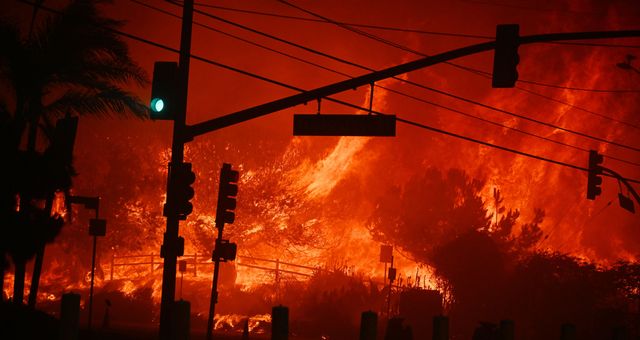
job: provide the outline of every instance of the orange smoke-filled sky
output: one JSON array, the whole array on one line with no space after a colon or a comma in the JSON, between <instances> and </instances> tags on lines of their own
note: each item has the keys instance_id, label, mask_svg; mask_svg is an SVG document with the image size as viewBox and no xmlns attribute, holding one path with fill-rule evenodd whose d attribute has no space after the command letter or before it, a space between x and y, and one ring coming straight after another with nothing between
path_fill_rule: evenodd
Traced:
<instances>
[{"instance_id":1,"label":"orange smoke-filled sky","mask_svg":"<svg viewBox=\"0 0 640 340\"><path fill-rule=\"evenodd\" d=\"M501 189L508 207L521 209L524 221L532 219L534 207L545 208L547 216L542 226L547 237L538 247L606 261L636 258L640 251L640 219L617 206L618 185L614 179L605 179L602 195L595 201L586 201L586 173L399 123L396 138L364 139L292 137L292 114L316 112L315 101L196 138L187 148L187 157L199 174L194 211L213 211L217 171L224 160L241 168L243 175L259 173L262 169L285 165L280 183L294 190L303 187L308 195L353 195L353 216L343 216L346 224L368 217L376 199L390 185L401 185L427 167L458 168L487 181L484 195L488 200L494 187ZM496 24L519 23L521 35L562 32L638 29L640 4L635 1L556 1L552 2L491 0L413 1L296 1L292 3L337 21L478 36L494 36ZM560 89L519 82L519 89L492 89L489 78L449 65L438 65L403 75L404 79L552 124L635 147L640 147L639 93L606 93ZM92 194L96 187L97 172L124 179L120 194L126 196L138 182L149 181L148 175L126 179L126 165L167 151L170 145L171 123L164 121L155 122L130 119L88 119L81 120L76 147L76 193ZM519 79L560 86L593 89L640 89L640 73L615 67L628 54L637 54L640 38L588 42L624 45L629 47L612 47L541 44L520 47ZM377 70L419 58L416 54L378 42L330 24L196 6L204 11L278 37ZM458 134L582 167L586 166L588 153L522 134L377 88L374 93L376 110ZM198 26L194 26L192 54L304 89L311 89L346 79L341 76ZM191 124L297 93L296 92L192 59L191 65L187 121ZM640 152L602 143L530 122L388 79L381 85L460 111L584 149L593 149L630 162L640 163ZM141 4L146 4L180 16L181 8L163 1L118 1L101 7L108 16L126 21L122 31L175 48L179 47L180 20ZM425 54L434 54L488 40L479 38L360 28L364 31ZM196 22L353 76L367 72L197 14ZM278 1L202 1L198 3L229 8L307 18L313 17ZM134 59L151 74L154 60L178 60L177 54L127 38ZM457 64L491 73L492 57L490 51L453 61ZM640 179L640 167L605 158L605 165L630 178ZM334 96L365 107L369 100L367 87ZM322 113L354 113L353 109L322 101ZM117 144L124 144L131 153L118 155L119 164L107 159ZM13 12L28 16L31 7L22 3L11 4ZM133 89L147 102L150 88ZM237 224L247 223L239 208ZM108 206L110 197L103 197L104 204ZM299 182L285 179L295 175Z\"/></svg>"}]
</instances>

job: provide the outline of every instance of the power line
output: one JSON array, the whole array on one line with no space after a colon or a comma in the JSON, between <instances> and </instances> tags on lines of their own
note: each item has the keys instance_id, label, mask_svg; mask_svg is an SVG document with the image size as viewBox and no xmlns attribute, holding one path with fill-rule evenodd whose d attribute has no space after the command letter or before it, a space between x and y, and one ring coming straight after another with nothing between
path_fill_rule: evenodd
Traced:
<instances>
[{"instance_id":1,"label":"power line","mask_svg":"<svg viewBox=\"0 0 640 340\"><path fill-rule=\"evenodd\" d=\"M550 88L566 90L587 92L604 93L640 93L640 90L630 89L601 89L587 88L567 86L552 84L545 83L534 81L518 79L518 82L530 84L542 87L546 87ZM492 79L492 73L474 68L466 67L469 70L473 70L475 74L480 75L488 79Z\"/></svg>"},{"instance_id":2,"label":"power line","mask_svg":"<svg viewBox=\"0 0 640 340\"><path fill-rule=\"evenodd\" d=\"M608 120L628 126L636 129L640 129L640 125L635 124L608 116L567 102L558 99L553 97L542 94L520 86L516 84L515 88L520 91L533 95L567 106L599 117ZM476 70L474 73L482 76L488 79L492 77L491 73L479 70ZM574 90L593 91L590 89L576 89ZM546 84L540 86L547 86ZM566 89L572 89L570 88L563 88Z\"/></svg>"},{"instance_id":3,"label":"power line","mask_svg":"<svg viewBox=\"0 0 640 340\"><path fill-rule=\"evenodd\" d=\"M584 88L578 87L557 85L544 83L536 81L526 80L517 80L520 82L538 86L565 90L586 92L603 93L640 93L640 90L630 89L604 89Z\"/></svg>"},{"instance_id":4,"label":"power line","mask_svg":"<svg viewBox=\"0 0 640 340\"><path fill-rule=\"evenodd\" d=\"M556 98L539 93L522 87L517 87L517 89L524 92L561 104L602 118L613 121L617 123L629 126L636 129L640 129L640 125L635 124L631 123L608 116L601 113L595 112L591 110L563 101Z\"/></svg>"},{"instance_id":5,"label":"power line","mask_svg":"<svg viewBox=\"0 0 640 340\"><path fill-rule=\"evenodd\" d=\"M489 1L467 0L458 0L464 2L480 4L501 7L505 7L517 9L534 11L555 12L564 12L583 15L586 14L598 14L598 13L587 11L581 11L561 9L556 9L533 7L510 4L490 2Z\"/></svg>"},{"instance_id":6,"label":"power line","mask_svg":"<svg viewBox=\"0 0 640 340\"><path fill-rule=\"evenodd\" d=\"M574 46L597 47L602 47L621 48L640 49L640 45L636 45L616 44L596 43L576 42L563 42L557 41L559 42L545 42L545 44L566 45Z\"/></svg>"},{"instance_id":7,"label":"power line","mask_svg":"<svg viewBox=\"0 0 640 340\"><path fill-rule=\"evenodd\" d=\"M429 55L389 40L361 30L340 23L329 18L296 5L284 0L277 0L286 5L299 10L308 14L319 18L357 34L364 36L368 38L404 51L425 57L429 57ZM535 85L568 90L608 93L640 93L640 90L634 89L591 89L576 87L563 86L539 82L519 79L518 81ZM444 63L454 67L478 74L482 73L491 76L492 74L484 71L464 66L451 62L444 62Z\"/></svg>"},{"instance_id":8,"label":"power line","mask_svg":"<svg viewBox=\"0 0 640 340\"><path fill-rule=\"evenodd\" d=\"M217 33L243 42L269 51L274 53L279 54L298 61L335 73L344 75L343 73L334 70L324 66L301 58L288 53L284 52L278 50L267 46L241 37L215 28L209 25L204 24L194 21L193 23L198 26ZM159 12L173 17L179 19L183 18L181 16L154 6L150 5L138 0L130 0L130 1L140 5Z\"/></svg>"},{"instance_id":9,"label":"power line","mask_svg":"<svg viewBox=\"0 0 640 340\"><path fill-rule=\"evenodd\" d=\"M601 142L607 143L631 149L635 151L640 151L639 149L627 146L616 142L612 142L598 137L594 137L589 135L564 128L548 123L540 121L521 115L478 102L436 89L397 77L393 77L394 79L431 91L460 100L489 109L509 115L534 122L567 132L572 133ZM370 71L374 71L373 69L323 52L318 51L260 31L254 29L216 16L206 12L195 10L199 13L209 17L243 29L284 43L327 58L356 67ZM630 161L623 161L628 163ZM327 68L322 66L326 70Z\"/></svg>"},{"instance_id":10,"label":"power line","mask_svg":"<svg viewBox=\"0 0 640 340\"><path fill-rule=\"evenodd\" d=\"M556 144L565 146L585 152L589 152L588 149L566 143L542 136L480 117L430 101L379 85L375 86L390 92L421 102L453 112L470 118L478 120L497 126L511 130ZM244 42L293 59L325 70L349 78L353 78L353 76L295 56L282 52L266 46L217 29L205 24L194 22L195 24L207 29ZM180 16L145 3L138 0L130 0L136 3L151 9L176 18L181 18ZM603 155L607 158L635 166L640 166L639 163L634 162L608 155ZM430 90L431 88L409 81L405 81L409 84ZM374 70L361 65L357 66L372 72ZM400 77L394 79L402 80Z\"/></svg>"},{"instance_id":11,"label":"power line","mask_svg":"<svg viewBox=\"0 0 640 340\"><path fill-rule=\"evenodd\" d=\"M389 31L409 33L415 33L429 35L466 38L489 40L494 40L494 36L457 33L424 30L409 28L405 28L377 25L346 22L341 21L340 23L348 26ZM270 17L293 20L319 23L326 24L330 23L321 19L308 18L297 16L243 9L214 5L203 3L194 4L201 7L233 12ZM544 42L544 44L552 44L599 47L626 48L640 48L640 46L636 45L609 44L601 43L560 42L559 42Z\"/></svg>"},{"instance_id":12,"label":"power line","mask_svg":"<svg viewBox=\"0 0 640 340\"><path fill-rule=\"evenodd\" d=\"M503 146L480 140L423 124L396 117L397 121L413 126L457 138L505 151L517 154L523 156L586 172L590 169L563 162ZM229 70L236 72L277 85L300 92L305 92L306 90L266 77L242 70L223 64L201 57L191 55L192 58ZM128 38L176 53L180 52L174 48L115 29L104 28ZM328 100L363 111L369 111L368 109L354 104L331 98L325 98ZM43 6L42 9L59 15L62 12ZM640 184L640 180L628 178L622 178L631 183ZM380 115L390 115L387 113L372 110L371 112ZM24 0L17 0L30 5L34 5ZM603 176L614 177L608 173Z\"/></svg>"},{"instance_id":13,"label":"power line","mask_svg":"<svg viewBox=\"0 0 640 340\"><path fill-rule=\"evenodd\" d=\"M577 131L562 127L518 114L469 99L419 84L412 82L406 81L416 86L424 88L438 93L447 96L492 110L533 122L570 133L601 142L640 152L640 148L635 147L598 137L593 136ZM280 2L309 14L323 19L328 21L333 22L331 19L325 17L295 5L283 0L277 0ZM362 34L375 40L383 42L386 40L362 31L344 26L334 22L335 24L346 29L358 34ZM399 48L397 43L389 42L392 46L418 54L425 56L429 56L400 45ZM459 65L452 64L456 67L460 67ZM401 78L394 77L394 79L399 79ZM462 68L471 69L466 67ZM482 71L475 70L484 73ZM452 63L447 63L451 65Z\"/></svg>"},{"instance_id":14,"label":"power line","mask_svg":"<svg viewBox=\"0 0 640 340\"><path fill-rule=\"evenodd\" d=\"M618 119L599 113L584 108L540 93L531 90L520 86L516 84L515 88L520 91L524 92L564 105L572 108L577 109L590 114L595 115L601 118L632 127L636 129L640 129L639 125ZM492 74L484 71L473 69L478 72L472 72L479 75L491 80ZM590 89L577 89L579 90L590 91ZM540 86L546 86L545 84Z\"/></svg>"},{"instance_id":15,"label":"power line","mask_svg":"<svg viewBox=\"0 0 640 340\"><path fill-rule=\"evenodd\" d=\"M492 110L544 125L553 128L562 130L566 132L576 134L602 142L623 147L630 148L635 151L640 151L640 149L625 146L619 143L609 141L601 138L589 136L589 135L564 128L548 123L540 121L488 105L461 97L414 82L397 77L392 78L412 85L421 88L460 100L476 105ZM234 22L202 11L196 10L196 12L206 16L254 33L304 50L342 63L369 71L374 71L374 69L313 49L281 38ZM318 66L326 70L327 68L323 66ZM459 67L465 68L463 65ZM627 163L630 161L622 161ZM275 52L281 54L281 52Z\"/></svg>"},{"instance_id":16,"label":"power line","mask_svg":"<svg viewBox=\"0 0 640 340\"><path fill-rule=\"evenodd\" d=\"M367 28L381 30L402 32L409 33L417 33L421 34L443 36L492 40L494 37L489 36L455 33L431 31L415 29L394 27L377 25L363 24L347 22L340 22L343 24L350 26ZM201 3L196 3L197 6L222 10L237 12L256 15L266 16L287 19L319 23L328 24L326 21L319 19L307 18L296 16L287 15L242 9L214 5Z\"/></svg>"}]
</instances>

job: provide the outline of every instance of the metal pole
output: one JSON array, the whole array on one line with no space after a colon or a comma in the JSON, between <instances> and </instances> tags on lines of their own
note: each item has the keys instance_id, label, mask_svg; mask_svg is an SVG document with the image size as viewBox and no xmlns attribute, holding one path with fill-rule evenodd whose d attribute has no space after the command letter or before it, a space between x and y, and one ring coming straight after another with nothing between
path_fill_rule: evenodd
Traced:
<instances>
[{"instance_id":1,"label":"metal pole","mask_svg":"<svg viewBox=\"0 0 640 340\"><path fill-rule=\"evenodd\" d=\"M181 272L180 289L180 300L182 300L183 292L183 282L184 272Z\"/></svg>"},{"instance_id":2,"label":"metal pole","mask_svg":"<svg viewBox=\"0 0 640 340\"><path fill-rule=\"evenodd\" d=\"M172 147L171 164L177 164L182 163L184 159L184 133L186 122L186 112L188 87L191 41L193 14L193 0L185 0L183 7L179 63L178 109L174 112L174 122L172 138ZM163 238L164 258L159 332L160 339L171 339L171 312L175 299L177 255L177 247L179 232L179 221L175 213L170 212L167 217L166 231ZM167 201L172 200L171 194L172 190L167 190ZM169 189L169 180L167 180L167 189Z\"/></svg>"},{"instance_id":3,"label":"metal pole","mask_svg":"<svg viewBox=\"0 0 640 340\"><path fill-rule=\"evenodd\" d=\"M113 252L112 255L111 264L110 277L110 281L114 280L113 279L114 274L115 256L115 252Z\"/></svg>"},{"instance_id":4,"label":"metal pole","mask_svg":"<svg viewBox=\"0 0 640 340\"><path fill-rule=\"evenodd\" d=\"M210 302L210 306L208 318L207 329L207 340L212 340L213 336L212 333L213 329L213 325L215 310L215 304L217 303L218 293L217 288L219 273L219 269L220 263L219 256L215 255L214 262L214 267L212 287ZM214 255L221 242L222 238L223 228L224 224L218 227L218 233L216 241L214 251Z\"/></svg>"},{"instance_id":5,"label":"metal pole","mask_svg":"<svg viewBox=\"0 0 640 340\"><path fill-rule=\"evenodd\" d=\"M90 287L89 300L88 330L90 331L92 326L92 319L93 297L94 284L95 268L96 251L97 243L97 236L94 235L93 238L92 264Z\"/></svg>"},{"instance_id":6,"label":"metal pole","mask_svg":"<svg viewBox=\"0 0 640 340\"><path fill-rule=\"evenodd\" d=\"M387 274L387 262L384 262L384 274L383 283L386 284Z\"/></svg>"},{"instance_id":7,"label":"metal pole","mask_svg":"<svg viewBox=\"0 0 640 340\"><path fill-rule=\"evenodd\" d=\"M276 293L276 300L280 301L280 267L280 263L279 259L280 258L276 259L275 271L275 275Z\"/></svg>"},{"instance_id":8,"label":"metal pole","mask_svg":"<svg viewBox=\"0 0 640 340\"><path fill-rule=\"evenodd\" d=\"M391 277L389 277L389 288L388 292L387 311L387 318L390 319L391 317L390 315L391 311L390 307L391 301L391 295L392 283L393 281ZM393 268L393 261L394 257L392 255L391 260L391 266L389 267Z\"/></svg>"},{"instance_id":9,"label":"metal pole","mask_svg":"<svg viewBox=\"0 0 640 340\"><path fill-rule=\"evenodd\" d=\"M28 306L34 310L37 300L37 293L39 288L39 284L43 263L44 254L45 250L45 243L43 240L42 243L38 245L38 247L35 259L28 301ZM51 195L46 199L45 211L50 214L52 209L53 203L53 195Z\"/></svg>"}]
</instances>

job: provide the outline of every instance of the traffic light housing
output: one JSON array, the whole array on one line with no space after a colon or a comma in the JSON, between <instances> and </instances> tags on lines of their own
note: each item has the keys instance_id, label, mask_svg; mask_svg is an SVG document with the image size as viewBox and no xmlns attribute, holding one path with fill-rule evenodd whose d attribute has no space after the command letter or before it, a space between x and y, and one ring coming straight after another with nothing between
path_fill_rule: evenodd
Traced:
<instances>
[{"instance_id":1,"label":"traffic light housing","mask_svg":"<svg viewBox=\"0 0 640 340\"><path fill-rule=\"evenodd\" d=\"M188 215L192 213L193 209L193 205L190 201L194 196L195 192L192 186L195 181L195 173L193 172L191 163L171 163L170 167L169 182L170 180L169 191L169 196L165 205L165 216L169 216L169 214L174 214L181 220L185 220Z\"/></svg>"},{"instance_id":2,"label":"traffic light housing","mask_svg":"<svg viewBox=\"0 0 640 340\"><path fill-rule=\"evenodd\" d=\"M232 224L235 219L236 198L238 190L237 184L239 179L239 172L231 169L231 164L224 163L220 174L220 178L216 216L216 227L221 228L226 224Z\"/></svg>"},{"instance_id":3,"label":"traffic light housing","mask_svg":"<svg viewBox=\"0 0 640 340\"><path fill-rule=\"evenodd\" d=\"M175 62L155 62L153 75L150 107L151 111L150 118L156 120L170 120L174 119L178 96L177 92L178 88L178 64Z\"/></svg>"},{"instance_id":4,"label":"traffic light housing","mask_svg":"<svg viewBox=\"0 0 640 340\"><path fill-rule=\"evenodd\" d=\"M595 200L596 196L600 195L602 191L600 186L603 180L601 176L603 171L603 167L599 165L603 162L603 156L594 150L590 150L589 155L588 172L587 195L587 199Z\"/></svg>"},{"instance_id":5,"label":"traffic light housing","mask_svg":"<svg viewBox=\"0 0 640 340\"><path fill-rule=\"evenodd\" d=\"M519 46L519 25L515 24L505 24L501 25L497 25L496 32L496 44L494 56L492 84L492 88L513 88L518 78L517 66L519 62L518 48Z\"/></svg>"},{"instance_id":6,"label":"traffic light housing","mask_svg":"<svg viewBox=\"0 0 640 340\"><path fill-rule=\"evenodd\" d=\"M217 243L212 256L212 261L216 262L216 260L224 262L231 261L235 261L237 252L237 247L236 243L232 243L227 240L222 239Z\"/></svg>"},{"instance_id":7,"label":"traffic light housing","mask_svg":"<svg viewBox=\"0 0 640 340\"><path fill-rule=\"evenodd\" d=\"M173 240L173 242L168 242L166 239L166 232L165 234L165 243L161 245L160 254L160 258L164 258L168 256L184 256L184 238L180 236Z\"/></svg>"}]
</instances>

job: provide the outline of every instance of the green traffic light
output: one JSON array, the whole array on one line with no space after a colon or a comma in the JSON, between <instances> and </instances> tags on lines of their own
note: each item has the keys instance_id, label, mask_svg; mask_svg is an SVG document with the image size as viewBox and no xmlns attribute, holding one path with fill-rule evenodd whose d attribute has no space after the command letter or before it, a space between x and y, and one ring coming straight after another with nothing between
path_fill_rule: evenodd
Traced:
<instances>
[{"instance_id":1,"label":"green traffic light","mask_svg":"<svg viewBox=\"0 0 640 340\"><path fill-rule=\"evenodd\" d=\"M151 108L154 112L158 112L158 113L162 111L164 107L164 101L160 98L154 98L151 102Z\"/></svg>"}]
</instances>

